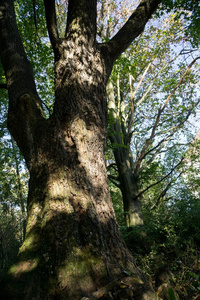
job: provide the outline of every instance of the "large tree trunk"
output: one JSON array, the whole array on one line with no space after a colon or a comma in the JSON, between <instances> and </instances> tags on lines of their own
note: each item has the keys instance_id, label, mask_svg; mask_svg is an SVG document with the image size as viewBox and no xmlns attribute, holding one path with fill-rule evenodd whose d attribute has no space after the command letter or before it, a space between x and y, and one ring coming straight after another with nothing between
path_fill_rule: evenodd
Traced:
<instances>
[{"instance_id":1,"label":"large tree trunk","mask_svg":"<svg viewBox=\"0 0 200 300\"><path fill-rule=\"evenodd\" d=\"M122 240L116 223L108 188L104 156L105 140L105 124L98 118L93 118L92 113L88 114L87 108L85 113L79 113L65 126L56 117L49 120L44 120L35 128L34 147L31 159L28 205L28 218L26 238L20 250L18 262L10 270L10 274L16 283L22 284L15 289L15 283L9 290L10 299L45 299L79 299L83 296L88 296L99 288L116 279L122 277L127 272L141 278L138 271L134 265L132 258ZM87 92L87 96L79 90L79 97L84 101L86 96L95 101L94 97ZM21 98L28 98L28 94Z\"/></svg>"},{"instance_id":2,"label":"large tree trunk","mask_svg":"<svg viewBox=\"0 0 200 300\"><path fill-rule=\"evenodd\" d=\"M49 119L45 119L42 114L41 102L37 94L31 68L26 56L16 25L13 4L12 0L0 0L0 48L1 60L5 71L9 95L9 102L8 127L24 156L30 172L28 203L28 216L25 241L20 249L17 263L11 267L6 286L1 292L3 299L80 299L84 296L101 297L96 291L109 283L122 278L126 274L131 274L133 279L130 287L134 294L134 299L153 299L151 294L145 293L149 288L147 284L141 280L142 275L134 263L132 258L121 237L117 226L108 188L104 153L106 141L107 118L106 85L114 60L124 49L116 37L107 45L103 44L99 46L96 42L96 1L80 0L69 1L66 36L63 40L59 38L56 26L55 13L55 0L44 0L48 30L55 56L55 101L53 113ZM144 0L135 17L136 21L128 23L127 32L131 31L136 36L140 33L159 1L155 0L150 0L144 10ZM142 14L144 14L143 22L135 33L134 26L137 26ZM100 290L103 296L108 288ZM126 42L127 46L132 40L128 37Z\"/></svg>"},{"instance_id":3,"label":"large tree trunk","mask_svg":"<svg viewBox=\"0 0 200 300\"><path fill-rule=\"evenodd\" d=\"M63 51L56 63L56 101L54 113L48 121L40 116L31 96L27 93L19 97L17 109L10 111L8 120L9 128L24 153L30 172L28 203L28 216L26 238L19 252L19 261L10 270L10 276L14 279L13 292L12 296L12 287L9 288L10 298L23 299L53 299L57 297L61 299L79 299L83 296L88 296L99 288L114 280L122 277L127 272L141 279L141 275L134 265L132 257L126 247L119 233L115 218L109 193L106 172L104 152L105 148L107 120L106 115L106 73L98 46L95 50L85 49L81 44L81 49L77 46L70 44L71 48L75 49L73 55L73 66L66 56L73 51L68 49L68 45L63 42L63 47L69 51ZM25 127L28 144L21 138L17 123ZM78 59L78 52L82 50L82 57L84 63ZM15 288L15 282L20 284Z\"/></svg>"},{"instance_id":4,"label":"large tree trunk","mask_svg":"<svg viewBox=\"0 0 200 300\"><path fill-rule=\"evenodd\" d=\"M30 177L28 203L28 220L26 238L20 250L18 263L11 268L10 273L15 279L23 284L20 290L14 291L14 296L18 299L50 299L58 296L62 299L79 299L83 296L89 295L100 287L117 278L121 277L124 271L139 274L134 266L132 259L121 238L117 227L108 190L104 157L104 140L102 135L94 124L86 126L86 122L77 116L65 129L60 125L55 125L55 120L47 121L41 124L41 130L36 131L37 151L34 155L34 159L30 172Z\"/></svg>"}]
</instances>

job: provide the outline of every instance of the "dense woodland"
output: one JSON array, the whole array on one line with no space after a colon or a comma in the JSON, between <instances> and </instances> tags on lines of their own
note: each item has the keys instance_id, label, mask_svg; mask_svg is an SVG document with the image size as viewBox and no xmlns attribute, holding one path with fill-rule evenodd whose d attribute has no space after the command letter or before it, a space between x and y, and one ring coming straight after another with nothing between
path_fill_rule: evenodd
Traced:
<instances>
[{"instance_id":1,"label":"dense woodland","mask_svg":"<svg viewBox=\"0 0 200 300\"><path fill-rule=\"evenodd\" d=\"M0 0L0 215L0 299L132 299L195 300L200 299L200 128L200 50L200 1L160 1L152 0L132 1L90 0L24 1Z\"/></svg>"}]
</instances>

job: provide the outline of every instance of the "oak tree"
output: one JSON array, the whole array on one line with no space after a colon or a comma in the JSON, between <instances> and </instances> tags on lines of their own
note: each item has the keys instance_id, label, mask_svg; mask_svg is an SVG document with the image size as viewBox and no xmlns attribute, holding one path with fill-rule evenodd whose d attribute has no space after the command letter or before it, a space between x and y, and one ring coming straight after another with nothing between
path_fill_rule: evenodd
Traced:
<instances>
[{"instance_id":1,"label":"oak tree","mask_svg":"<svg viewBox=\"0 0 200 300\"><path fill-rule=\"evenodd\" d=\"M97 0L69 0L68 5L65 35L60 37L57 24L55 0L46 0L37 3L44 5L48 32L54 54L54 78L55 96L53 112L48 119L44 117L42 101L38 95L31 65L27 57L17 26L13 0L0 0L0 57L5 74L9 98L8 127L26 161L30 174L28 199L26 237L20 249L17 263L11 267L2 297L9 299L79 299L84 296L100 297L106 289L100 289L109 283L124 277L125 274L132 274L131 287L135 299L154 299L142 275L135 265L132 257L121 238L115 218L108 187L104 152L106 143L107 117L106 85L115 60L144 29L145 25L159 4L161 0L142 0L123 27L108 42L98 43L96 39Z\"/></svg>"}]
</instances>

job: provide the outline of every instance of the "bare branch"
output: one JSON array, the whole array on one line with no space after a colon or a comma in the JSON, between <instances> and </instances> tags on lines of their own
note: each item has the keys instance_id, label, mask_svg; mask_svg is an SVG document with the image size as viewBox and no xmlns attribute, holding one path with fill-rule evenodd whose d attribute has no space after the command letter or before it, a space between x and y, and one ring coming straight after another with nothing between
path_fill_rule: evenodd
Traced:
<instances>
[{"instance_id":1,"label":"bare branch","mask_svg":"<svg viewBox=\"0 0 200 300\"><path fill-rule=\"evenodd\" d=\"M33 15L35 28L36 30L36 35L38 31L37 24L36 9L36 0L33 0Z\"/></svg>"},{"instance_id":2,"label":"bare branch","mask_svg":"<svg viewBox=\"0 0 200 300\"><path fill-rule=\"evenodd\" d=\"M172 133L168 136L165 138L164 138L159 142L158 143L156 146L149 150L144 154L144 158L152 152L157 149L156 153L158 153L165 145L168 140L173 136L174 132ZM147 164L147 166L149 162L150 164L150 161L148 161Z\"/></svg>"},{"instance_id":3,"label":"bare branch","mask_svg":"<svg viewBox=\"0 0 200 300\"><path fill-rule=\"evenodd\" d=\"M180 161L179 160L178 164L175 165L167 175L163 176L160 180L155 183L152 184L139 193L136 197L137 198L141 196L141 195L152 187L160 183L171 175L176 168L183 162L184 158L182 157Z\"/></svg>"},{"instance_id":4,"label":"bare branch","mask_svg":"<svg viewBox=\"0 0 200 300\"><path fill-rule=\"evenodd\" d=\"M113 176L109 175L108 174L108 178L116 187L120 188L120 184L115 181L116 180L118 180L114 177L113 179Z\"/></svg>"},{"instance_id":5,"label":"bare branch","mask_svg":"<svg viewBox=\"0 0 200 300\"><path fill-rule=\"evenodd\" d=\"M153 161L157 154L161 152L161 149L165 146L166 142L172 138L175 133L176 131L177 133L178 128L181 128L182 126L188 119L191 114L194 107L192 107L188 112L186 116L182 122L181 122L176 126L174 126L163 133L167 133L168 131L172 131L167 137L163 139L154 147L148 151L144 154L144 158L148 155L153 151L156 149L158 150L153 154L153 157L146 162L146 166L147 165ZM184 145L186 144L182 144L178 143L180 144L175 144L178 145ZM196 105L200 102L200 100L199 99ZM175 146L173 146L169 148L173 148Z\"/></svg>"},{"instance_id":6,"label":"bare branch","mask_svg":"<svg viewBox=\"0 0 200 300\"><path fill-rule=\"evenodd\" d=\"M130 136L131 131L133 123L134 113L134 105L135 107L134 100L135 96L146 75L151 65L151 63L149 63L137 85L133 93L132 90L132 76L130 73L129 76L130 94L131 96L131 107L130 116L128 124L128 135Z\"/></svg>"},{"instance_id":7,"label":"bare branch","mask_svg":"<svg viewBox=\"0 0 200 300\"><path fill-rule=\"evenodd\" d=\"M172 131L167 137L163 139L154 147L145 153L143 158L144 158L148 155L153 151L156 149L157 149L156 153L160 152L161 149L165 146L166 142L172 138L175 133L176 131L177 133L178 128L182 128L181 127L188 119L191 114L194 107L193 107L189 109L187 114L183 121L178 124L177 125L170 128L164 132L162 132L162 134L166 134L168 132ZM151 160L147 162L147 164L151 162L152 160L151 158ZM196 104L197 106L200 101L199 99L198 102ZM184 144L180 144L178 145L182 145ZM156 134L158 135L161 133Z\"/></svg>"},{"instance_id":8,"label":"bare branch","mask_svg":"<svg viewBox=\"0 0 200 300\"><path fill-rule=\"evenodd\" d=\"M132 96L134 98L135 97L137 92L143 81L149 69L152 64L151 62L150 62L142 75L142 76L137 85ZM137 106L139 105L138 103Z\"/></svg>"},{"instance_id":9,"label":"bare branch","mask_svg":"<svg viewBox=\"0 0 200 300\"><path fill-rule=\"evenodd\" d=\"M161 200L166 194L172 184L172 181L170 181L165 188L161 193L157 199L155 204L151 209L153 210L155 208L159 205Z\"/></svg>"},{"instance_id":10,"label":"bare branch","mask_svg":"<svg viewBox=\"0 0 200 300\"><path fill-rule=\"evenodd\" d=\"M107 166L107 169L113 168L114 170L118 172L117 168L117 164L115 163L111 163L111 164Z\"/></svg>"},{"instance_id":11,"label":"bare branch","mask_svg":"<svg viewBox=\"0 0 200 300\"><path fill-rule=\"evenodd\" d=\"M161 193L157 199L156 202L151 209L152 210L156 208L160 203L161 199L164 198L167 192L172 184L174 180L171 180L167 185L165 188ZM178 176L177 176L175 180L176 180L181 176L183 172L180 172Z\"/></svg>"},{"instance_id":12,"label":"bare branch","mask_svg":"<svg viewBox=\"0 0 200 300\"><path fill-rule=\"evenodd\" d=\"M190 54L198 50L199 49L187 49L183 48L180 52L180 55L183 55Z\"/></svg>"},{"instance_id":13,"label":"bare branch","mask_svg":"<svg viewBox=\"0 0 200 300\"><path fill-rule=\"evenodd\" d=\"M151 89L154 84L156 80L159 76L165 69L169 64L170 63L166 63L156 75L152 81L149 85L146 91L140 100L136 103L135 107L137 108L142 102L144 102L148 95L151 90Z\"/></svg>"},{"instance_id":14,"label":"bare branch","mask_svg":"<svg viewBox=\"0 0 200 300\"><path fill-rule=\"evenodd\" d=\"M155 131L158 124L160 120L161 112L162 112L160 108L158 111L158 113L156 119L156 120L152 129L150 137L146 140L145 144L142 149L139 156L137 161L136 164L136 173L137 175L139 171L141 166L141 163L145 156L147 148L149 147L155 135Z\"/></svg>"}]
</instances>

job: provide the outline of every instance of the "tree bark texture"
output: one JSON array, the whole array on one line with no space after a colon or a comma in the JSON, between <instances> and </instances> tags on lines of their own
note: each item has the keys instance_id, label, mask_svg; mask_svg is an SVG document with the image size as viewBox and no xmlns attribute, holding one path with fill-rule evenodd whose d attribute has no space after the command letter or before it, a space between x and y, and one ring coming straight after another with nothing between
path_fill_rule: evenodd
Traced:
<instances>
[{"instance_id":1,"label":"tree bark texture","mask_svg":"<svg viewBox=\"0 0 200 300\"><path fill-rule=\"evenodd\" d=\"M53 113L48 120L43 117L41 102L36 90L31 67L28 61L18 32L14 14L13 1L9 0L0 0L0 52L2 64L6 75L9 99L8 127L25 158L30 174L28 201L28 216L25 240L19 251L18 260L11 268L8 275L6 287L1 291L3 299L80 299L85 296L95 298L95 292L110 282L120 279L127 273L136 278L134 282L134 299L153 299L152 294L147 292L149 288L135 264L119 233L109 193L104 153L106 141L107 119L106 86L107 80L112 67L113 59L108 54L111 48L106 45L101 46L95 42L96 28L96 1L92 0L69 1L68 18L66 30L66 38L60 40L55 26L56 22L53 1L49 1L50 7L44 0L48 30L55 56L55 101ZM146 1L156 4L160 1Z\"/></svg>"}]
</instances>

